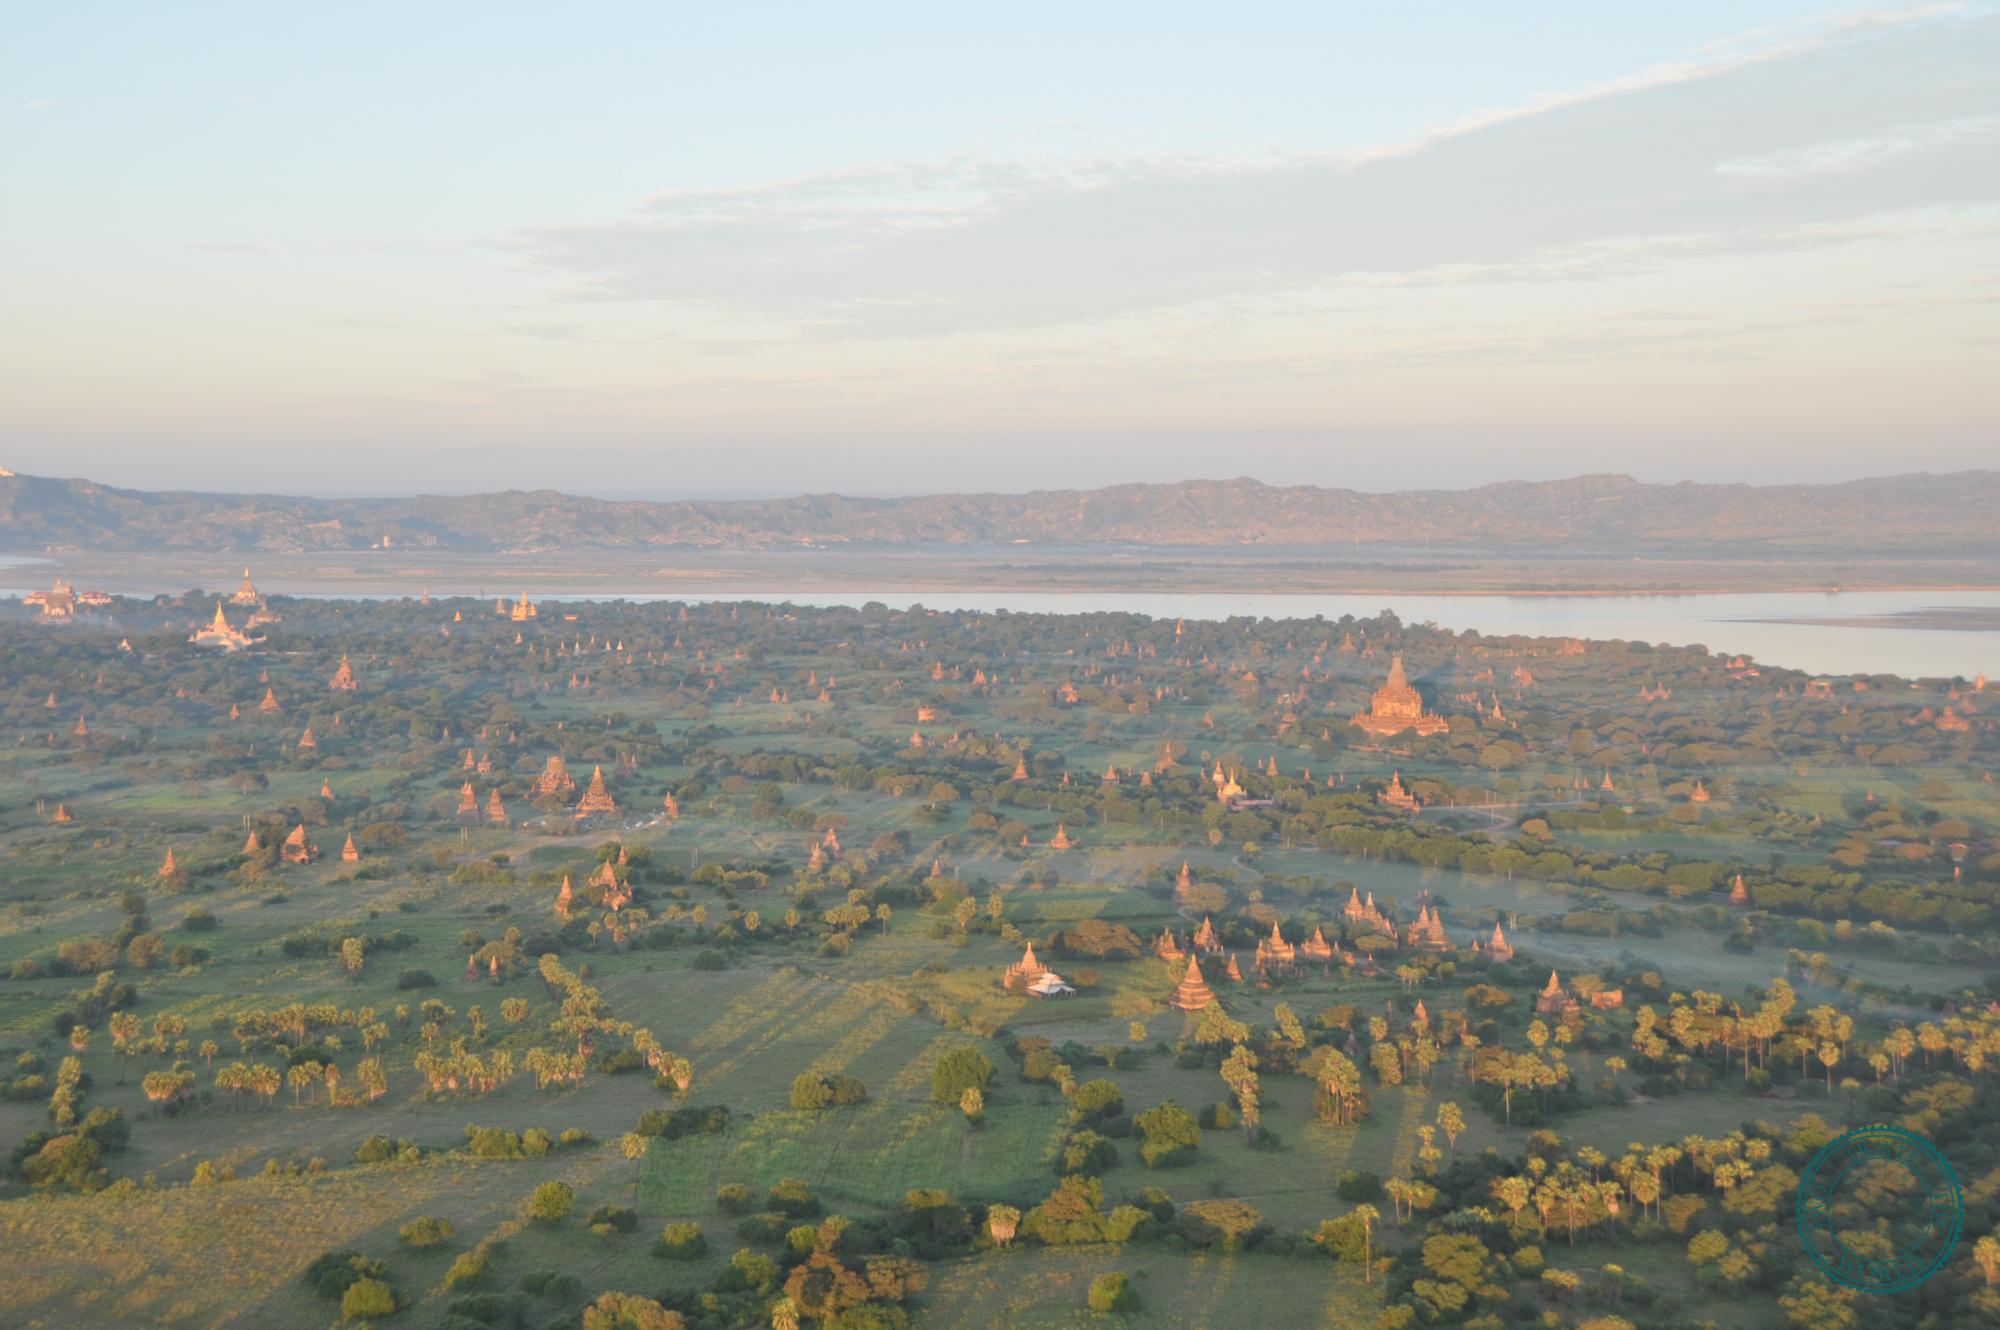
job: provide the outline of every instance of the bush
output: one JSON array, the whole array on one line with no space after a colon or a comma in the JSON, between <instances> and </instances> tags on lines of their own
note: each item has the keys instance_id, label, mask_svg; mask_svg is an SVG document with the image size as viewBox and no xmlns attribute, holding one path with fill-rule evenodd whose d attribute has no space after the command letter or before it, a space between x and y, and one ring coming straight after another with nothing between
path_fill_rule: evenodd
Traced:
<instances>
[{"instance_id":1,"label":"bush","mask_svg":"<svg viewBox=\"0 0 2000 1330\"><path fill-rule=\"evenodd\" d=\"M936 1103L955 1106L960 1102L966 1089L972 1088L984 1091L993 1073L992 1063L976 1048L965 1044L942 1055L934 1066L932 1076L932 1100Z\"/></svg>"},{"instance_id":2,"label":"bush","mask_svg":"<svg viewBox=\"0 0 2000 1330\"><path fill-rule=\"evenodd\" d=\"M773 1210L792 1218L810 1217L819 1213L820 1205L807 1183L798 1179L787 1178L781 1180L770 1189L766 1200Z\"/></svg>"},{"instance_id":3,"label":"bush","mask_svg":"<svg viewBox=\"0 0 2000 1330\"><path fill-rule=\"evenodd\" d=\"M751 1194L748 1187L739 1183L724 1184L716 1190L715 1201L718 1209L724 1214L739 1215L748 1212L751 1201Z\"/></svg>"},{"instance_id":4,"label":"bush","mask_svg":"<svg viewBox=\"0 0 2000 1330\"><path fill-rule=\"evenodd\" d=\"M447 1220L433 1216L424 1216L402 1226L399 1231L399 1238L407 1246L420 1249L437 1246L455 1237L455 1229Z\"/></svg>"},{"instance_id":5,"label":"bush","mask_svg":"<svg viewBox=\"0 0 2000 1330\"><path fill-rule=\"evenodd\" d=\"M488 1262L484 1247L476 1247L459 1255L448 1270L443 1282L446 1290L476 1285L484 1280L488 1272Z\"/></svg>"},{"instance_id":6,"label":"bush","mask_svg":"<svg viewBox=\"0 0 2000 1330\"><path fill-rule=\"evenodd\" d=\"M1189 1163L1200 1143L1201 1129L1194 1118L1171 1100L1137 1115L1133 1122L1145 1138L1141 1151L1142 1158L1148 1167L1172 1167Z\"/></svg>"},{"instance_id":7,"label":"bush","mask_svg":"<svg viewBox=\"0 0 2000 1330\"><path fill-rule=\"evenodd\" d=\"M672 1260L692 1260L707 1251L708 1243L699 1225L691 1222L677 1222L666 1225L653 1248L655 1255Z\"/></svg>"},{"instance_id":8,"label":"bush","mask_svg":"<svg viewBox=\"0 0 2000 1330\"><path fill-rule=\"evenodd\" d=\"M372 1319L391 1315L398 1309L394 1293L388 1284L376 1278L360 1278L346 1289L342 1298L342 1316L348 1319Z\"/></svg>"},{"instance_id":9,"label":"bush","mask_svg":"<svg viewBox=\"0 0 2000 1330\"><path fill-rule=\"evenodd\" d=\"M634 1209L609 1205L598 1207L589 1213L584 1223L593 1230L606 1229L621 1232L628 1232L637 1228L638 1216Z\"/></svg>"},{"instance_id":10,"label":"bush","mask_svg":"<svg viewBox=\"0 0 2000 1330\"><path fill-rule=\"evenodd\" d=\"M421 969L406 969L399 975L396 986L398 990L410 990L436 987L437 981L428 971Z\"/></svg>"},{"instance_id":11,"label":"bush","mask_svg":"<svg viewBox=\"0 0 2000 1330\"><path fill-rule=\"evenodd\" d=\"M574 1193L568 1185L558 1180L550 1180L539 1185L529 1197L526 1204L526 1213L529 1218L543 1223L558 1223L568 1215L574 1204Z\"/></svg>"},{"instance_id":12,"label":"bush","mask_svg":"<svg viewBox=\"0 0 2000 1330\"><path fill-rule=\"evenodd\" d=\"M693 969L710 972L724 970L727 965L726 959L721 952L710 949L698 953L691 964Z\"/></svg>"},{"instance_id":13,"label":"bush","mask_svg":"<svg viewBox=\"0 0 2000 1330\"><path fill-rule=\"evenodd\" d=\"M387 1274L386 1265L352 1250L336 1250L327 1252L312 1262L302 1274L302 1281L320 1297L328 1299L341 1299L351 1286L362 1279L378 1279Z\"/></svg>"},{"instance_id":14,"label":"bush","mask_svg":"<svg viewBox=\"0 0 2000 1330\"><path fill-rule=\"evenodd\" d=\"M1091 1311L1101 1313L1128 1310L1136 1306L1139 1300L1124 1273L1114 1271L1099 1276L1091 1282L1088 1293L1088 1305Z\"/></svg>"},{"instance_id":15,"label":"bush","mask_svg":"<svg viewBox=\"0 0 2000 1330\"><path fill-rule=\"evenodd\" d=\"M822 1076L808 1071L795 1078L791 1090L790 1101L792 1109L800 1111L814 1111L862 1102L867 1099L867 1087L859 1078L843 1075Z\"/></svg>"},{"instance_id":16,"label":"bush","mask_svg":"<svg viewBox=\"0 0 2000 1330\"><path fill-rule=\"evenodd\" d=\"M396 1144L388 1137L378 1134L369 1136L357 1149L355 1155L356 1162L361 1163L383 1162L396 1157Z\"/></svg>"}]
</instances>

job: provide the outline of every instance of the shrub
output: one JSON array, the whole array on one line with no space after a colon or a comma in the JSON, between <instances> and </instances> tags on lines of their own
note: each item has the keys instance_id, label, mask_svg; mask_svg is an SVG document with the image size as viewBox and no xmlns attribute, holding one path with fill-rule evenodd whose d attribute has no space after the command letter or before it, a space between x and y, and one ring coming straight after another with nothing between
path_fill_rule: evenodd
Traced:
<instances>
[{"instance_id":1,"label":"shrub","mask_svg":"<svg viewBox=\"0 0 2000 1330\"><path fill-rule=\"evenodd\" d=\"M342 1316L348 1319L372 1319L393 1314L397 1309L396 1298L390 1286L381 1280L373 1278L359 1278L347 1288L342 1297Z\"/></svg>"},{"instance_id":2,"label":"shrub","mask_svg":"<svg viewBox=\"0 0 2000 1330\"><path fill-rule=\"evenodd\" d=\"M1091 1311L1101 1313L1127 1310L1137 1305L1138 1299L1125 1274L1114 1271L1099 1276L1091 1282L1088 1293L1088 1305Z\"/></svg>"},{"instance_id":3,"label":"shrub","mask_svg":"<svg viewBox=\"0 0 2000 1330\"><path fill-rule=\"evenodd\" d=\"M396 1144L389 1138L380 1134L368 1137L357 1149L355 1155L356 1162L363 1163L384 1162L396 1156Z\"/></svg>"},{"instance_id":4,"label":"shrub","mask_svg":"<svg viewBox=\"0 0 2000 1330\"><path fill-rule=\"evenodd\" d=\"M377 1279L386 1274L386 1266L355 1251L342 1249L328 1252L313 1261L302 1274L301 1280L319 1296L328 1299L340 1299L352 1285L361 1279Z\"/></svg>"},{"instance_id":5,"label":"shrub","mask_svg":"<svg viewBox=\"0 0 2000 1330\"><path fill-rule=\"evenodd\" d=\"M1133 1122L1145 1137L1141 1152L1142 1158L1148 1167L1170 1167L1189 1163L1200 1142L1201 1130L1195 1119L1171 1100L1137 1115Z\"/></svg>"},{"instance_id":6,"label":"shrub","mask_svg":"<svg viewBox=\"0 0 2000 1330\"><path fill-rule=\"evenodd\" d=\"M396 986L398 990L411 990L435 987L437 983L435 977L425 970L412 968L402 971L398 978Z\"/></svg>"},{"instance_id":7,"label":"shrub","mask_svg":"<svg viewBox=\"0 0 2000 1330\"><path fill-rule=\"evenodd\" d=\"M792 1109L800 1111L814 1111L866 1101L867 1087L859 1078L843 1075L823 1076L807 1071L796 1077L791 1088L790 1101Z\"/></svg>"},{"instance_id":8,"label":"shrub","mask_svg":"<svg viewBox=\"0 0 2000 1330\"><path fill-rule=\"evenodd\" d=\"M558 1223L568 1215L574 1204L574 1193L568 1185L560 1181L552 1179L539 1185L529 1197L526 1204L526 1213L529 1218L546 1223Z\"/></svg>"},{"instance_id":9,"label":"shrub","mask_svg":"<svg viewBox=\"0 0 2000 1330\"><path fill-rule=\"evenodd\" d=\"M691 964L694 969L702 971L719 971L726 968L727 962L722 953L709 949L698 953Z\"/></svg>"},{"instance_id":10,"label":"shrub","mask_svg":"<svg viewBox=\"0 0 2000 1330\"><path fill-rule=\"evenodd\" d=\"M485 1247L476 1247L459 1255L448 1269L443 1282L446 1290L476 1285L484 1280L488 1272L488 1262Z\"/></svg>"},{"instance_id":11,"label":"shrub","mask_svg":"<svg viewBox=\"0 0 2000 1330\"><path fill-rule=\"evenodd\" d=\"M629 1232L637 1227L638 1216L633 1208L604 1205L591 1210L584 1223L594 1231L604 1228L621 1232Z\"/></svg>"},{"instance_id":12,"label":"shrub","mask_svg":"<svg viewBox=\"0 0 2000 1330\"><path fill-rule=\"evenodd\" d=\"M718 1209L725 1214L738 1215L748 1212L751 1201L751 1194L748 1187L739 1183L724 1184L716 1190L715 1201Z\"/></svg>"},{"instance_id":13,"label":"shrub","mask_svg":"<svg viewBox=\"0 0 2000 1330\"><path fill-rule=\"evenodd\" d=\"M795 1218L809 1217L819 1213L820 1205L807 1183L798 1179L787 1178L781 1180L770 1189L766 1200L772 1209L788 1217Z\"/></svg>"},{"instance_id":14,"label":"shrub","mask_svg":"<svg viewBox=\"0 0 2000 1330\"><path fill-rule=\"evenodd\" d=\"M433 1216L423 1216L404 1225L399 1229L399 1238L407 1246L420 1249L439 1245L453 1238L456 1234L453 1225L441 1218Z\"/></svg>"},{"instance_id":15,"label":"shrub","mask_svg":"<svg viewBox=\"0 0 2000 1330\"><path fill-rule=\"evenodd\" d=\"M708 1244L699 1224L691 1222L677 1222L666 1225L654 1246L654 1254L672 1260L692 1260L707 1250Z\"/></svg>"},{"instance_id":16,"label":"shrub","mask_svg":"<svg viewBox=\"0 0 2000 1330\"><path fill-rule=\"evenodd\" d=\"M939 1058L932 1072L932 1101L939 1104L958 1105L967 1087L984 1091L993 1073L992 1063L976 1048L966 1045L952 1049Z\"/></svg>"}]
</instances>

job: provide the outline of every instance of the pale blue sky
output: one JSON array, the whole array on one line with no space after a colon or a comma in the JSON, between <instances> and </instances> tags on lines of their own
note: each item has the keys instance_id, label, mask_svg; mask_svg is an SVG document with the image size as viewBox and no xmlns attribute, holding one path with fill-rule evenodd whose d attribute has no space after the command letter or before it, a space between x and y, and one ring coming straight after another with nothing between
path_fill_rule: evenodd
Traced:
<instances>
[{"instance_id":1,"label":"pale blue sky","mask_svg":"<svg viewBox=\"0 0 2000 1330\"><path fill-rule=\"evenodd\" d=\"M136 485L364 492L550 484L598 492L820 489L893 492L1232 475L1377 488L1622 469L1647 478L1785 479L1987 464L2000 394L2000 18L1988 3L1871 9L1822 4L934 5L22 5L11 12L0 85L0 466Z\"/></svg>"}]
</instances>

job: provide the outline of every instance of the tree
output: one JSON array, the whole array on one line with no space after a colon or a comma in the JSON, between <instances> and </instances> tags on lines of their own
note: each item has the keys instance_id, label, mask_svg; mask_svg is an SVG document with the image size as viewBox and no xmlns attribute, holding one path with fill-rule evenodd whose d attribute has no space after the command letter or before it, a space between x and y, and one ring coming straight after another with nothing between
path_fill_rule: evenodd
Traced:
<instances>
[{"instance_id":1,"label":"tree","mask_svg":"<svg viewBox=\"0 0 2000 1330\"><path fill-rule=\"evenodd\" d=\"M1090 1285L1087 1297L1088 1306L1093 1312L1102 1313L1129 1310L1137 1305L1138 1298L1124 1273L1115 1271L1098 1276Z\"/></svg>"},{"instance_id":2,"label":"tree","mask_svg":"<svg viewBox=\"0 0 2000 1330\"><path fill-rule=\"evenodd\" d=\"M994 1204L988 1208L987 1219L988 1232L997 1246L1005 1247L1010 1244L1018 1230L1021 1215L1019 1209L1003 1204Z\"/></svg>"},{"instance_id":3,"label":"tree","mask_svg":"<svg viewBox=\"0 0 2000 1330\"><path fill-rule=\"evenodd\" d=\"M363 939L356 937L347 937L340 944L340 956L342 965L349 975L358 974L364 966L365 946Z\"/></svg>"},{"instance_id":4,"label":"tree","mask_svg":"<svg viewBox=\"0 0 2000 1330\"><path fill-rule=\"evenodd\" d=\"M1446 1134L1450 1151L1454 1159L1456 1141L1467 1125L1462 1110L1453 1102L1444 1102L1439 1105L1436 1120L1437 1127Z\"/></svg>"},{"instance_id":5,"label":"tree","mask_svg":"<svg viewBox=\"0 0 2000 1330\"><path fill-rule=\"evenodd\" d=\"M1371 1205L1363 1204L1356 1206L1351 1215L1361 1226L1364 1237L1363 1259L1364 1283L1372 1281L1372 1230L1374 1222L1379 1218L1379 1211Z\"/></svg>"},{"instance_id":6,"label":"tree","mask_svg":"<svg viewBox=\"0 0 2000 1330\"><path fill-rule=\"evenodd\" d=\"M527 1217L545 1223L556 1223L564 1219L573 1207L574 1197L572 1189L562 1181L553 1179L540 1184L529 1197L526 1206Z\"/></svg>"},{"instance_id":7,"label":"tree","mask_svg":"<svg viewBox=\"0 0 2000 1330\"><path fill-rule=\"evenodd\" d=\"M397 1302L393 1291L387 1283L375 1278L362 1278L349 1285L342 1297L342 1316L348 1319L372 1319L392 1315L397 1309Z\"/></svg>"},{"instance_id":8,"label":"tree","mask_svg":"<svg viewBox=\"0 0 2000 1330\"><path fill-rule=\"evenodd\" d=\"M685 1319L677 1312L668 1310L659 1303L635 1294L607 1290L582 1313L582 1330L684 1330Z\"/></svg>"},{"instance_id":9,"label":"tree","mask_svg":"<svg viewBox=\"0 0 2000 1330\"><path fill-rule=\"evenodd\" d=\"M1171 1100L1137 1115L1133 1122L1145 1138L1141 1152L1142 1158L1149 1167L1164 1167L1187 1163L1200 1144L1201 1132L1197 1120Z\"/></svg>"},{"instance_id":10,"label":"tree","mask_svg":"<svg viewBox=\"0 0 2000 1330\"><path fill-rule=\"evenodd\" d=\"M976 1048L970 1045L961 1045L943 1054L934 1065L932 1075L932 1099L936 1104L957 1105L967 1088L985 1089L993 1073L992 1063Z\"/></svg>"}]
</instances>

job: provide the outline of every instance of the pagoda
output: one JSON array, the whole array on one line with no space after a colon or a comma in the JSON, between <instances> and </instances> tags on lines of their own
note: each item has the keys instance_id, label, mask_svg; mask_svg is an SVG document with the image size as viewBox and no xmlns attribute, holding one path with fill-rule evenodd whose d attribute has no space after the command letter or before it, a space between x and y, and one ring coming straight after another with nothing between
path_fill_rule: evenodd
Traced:
<instances>
[{"instance_id":1,"label":"pagoda","mask_svg":"<svg viewBox=\"0 0 2000 1330\"><path fill-rule=\"evenodd\" d=\"M249 567L244 567L242 580L237 590L230 598L230 603L241 606L253 606L259 604L263 598L252 581Z\"/></svg>"},{"instance_id":2,"label":"pagoda","mask_svg":"<svg viewBox=\"0 0 2000 1330\"><path fill-rule=\"evenodd\" d=\"M308 723L302 732L296 746L300 752L316 751L317 743L311 727Z\"/></svg>"},{"instance_id":3,"label":"pagoda","mask_svg":"<svg viewBox=\"0 0 2000 1330\"><path fill-rule=\"evenodd\" d=\"M1443 717L1425 710L1421 696L1407 680L1399 652L1393 656L1389 674L1384 686L1373 693L1369 712L1356 714L1351 722L1373 737L1386 738L1413 728L1422 737L1448 730L1448 723Z\"/></svg>"},{"instance_id":4,"label":"pagoda","mask_svg":"<svg viewBox=\"0 0 2000 1330\"><path fill-rule=\"evenodd\" d=\"M1312 935L1298 946L1298 956L1301 961L1315 961L1328 965L1333 957L1333 948L1324 936L1323 928L1316 926Z\"/></svg>"},{"instance_id":5,"label":"pagoda","mask_svg":"<svg viewBox=\"0 0 2000 1330\"><path fill-rule=\"evenodd\" d=\"M1022 782L1030 779L1030 774L1024 756L1017 760L1017 764L1014 772L1010 779L1016 782Z\"/></svg>"},{"instance_id":6,"label":"pagoda","mask_svg":"<svg viewBox=\"0 0 2000 1330\"><path fill-rule=\"evenodd\" d=\"M537 618L539 613L538 608L530 603L527 593L523 591L518 600L508 612L511 620L517 622L523 622Z\"/></svg>"},{"instance_id":7,"label":"pagoda","mask_svg":"<svg viewBox=\"0 0 2000 1330\"><path fill-rule=\"evenodd\" d=\"M663 801L663 810L667 818L671 821L677 821L680 815L679 805L672 792L670 791L665 794Z\"/></svg>"},{"instance_id":8,"label":"pagoda","mask_svg":"<svg viewBox=\"0 0 2000 1330\"><path fill-rule=\"evenodd\" d=\"M1699 804L1710 802L1711 796L1702 781L1698 779L1695 783L1689 797L1691 802Z\"/></svg>"},{"instance_id":9,"label":"pagoda","mask_svg":"<svg viewBox=\"0 0 2000 1330\"><path fill-rule=\"evenodd\" d=\"M1375 932L1395 937L1394 926L1376 904L1371 891L1364 902L1357 888L1351 888L1350 900L1344 908L1345 918L1360 931Z\"/></svg>"},{"instance_id":10,"label":"pagoda","mask_svg":"<svg viewBox=\"0 0 2000 1330\"><path fill-rule=\"evenodd\" d=\"M1190 957L1187 970L1169 1002L1173 1008L1186 1012L1199 1011L1213 1004L1215 1000L1213 992L1203 978L1196 958Z\"/></svg>"},{"instance_id":11,"label":"pagoda","mask_svg":"<svg viewBox=\"0 0 2000 1330\"><path fill-rule=\"evenodd\" d=\"M361 856L352 833L348 832L341 853L342 860L346 862L357 862Z\"/></svg>"},{"instance_id":12,"label":"pagoda","mask_svg":"<svg viewBox=\"0 0 2000 1330\"><path fill-rule=\"evenodd\" d=\"M606 787L600 767L594 767L587 790L576 806L575 815L580 818L612 814L617 811L616 803Z\"/></svg>"},{"instance_id":13,"label":"pagoda","mask_svg":"<svg viewBox=\"0 0 2000 1330\"><path fill-rule=\"evenodd\" d=\"M1205 956L1213 956L1221 954L1223 948L1209 918L1205 917L1202 923L1193 936L1191 945L1197 954Z\"/></svg>"},{"instance_id":14,"label":"pagoda","mask_svg":"<svg viewBox=\"0 0 2000 1330\"><path fill-rule=\"evenodd\" d=\"M258 709L261 714L278 714L281 710L281 705L276 697L273 689L267 686L266 692L258 705Z\"/></svg>"},{"instance_id":15,"label":"pagoda","mask_svg":"<svg viewBox=\"0 0 2000 1330\"><path fill-rule=\"evenodd\" d=\"M1059 851L1065 851L1074 848L1075 843L1067 837L1064 825L1059 823L1058 830L1050 842L1050 848Z\"/></svg>"},{"instance_id":16,"label":"pagoda","mask_svg":"<svg viewBox=\"0 0 2000 1330\"><path fill-rule=\"evenodd\" d=\"M1729 897L1729 904L1734 907L1740 908L1749 906L1752 902L1742 874L1738 873L1735 877Z\"/></svg>"},{"instance_id":17,"label":"pagoda","mask_svg":"<svg viewBox=\"0 0 2000 1330\"><path fill-rule=\"evenodd\" d=\"M337 669L328 683L331 691L357 691L359 686L347 656L344 654Z\"/></svg>"},{"instance_id":18,"label":"pagoda","mask_svg":"<svg viewBox=\"0 0 2000 1330\"><path fill-rule=\"evenodd\" d=\"M460 820L476 820L479 813L479 806L474 788L469 781L462 783L460 799L453 816Z\"/></svg>"},{"instance_id":19,"label":"pagoda","mask_svg":"<svg viewBox=\"0 0 2000 1330\"><path fill-rule=\"evenodd\" d=\"M188 639L190 643L201 646L215 646L227 651L232 651L248 647L265 639L252 639L229 624L220 601L218 601L214 618L205 626L199 629Z\"/></svg>"},{"instance_id":20,"label":"pagoda","mask_svg":"<svg viewBox=\"0 0 2000 1330\"><path fill-rule=\"evenodd\" d=\"M1232 952L1228 956L1224 974L1225 978L1231 982L1236 983L1243 983L1243 977L1236 954Z\"/></svg>"},{"instance_id":21,"label":"pagoda","mask_svg":"<svg viewBox=\"0 0 2000 1330\"><path fill-rule=\"evenodd\" d=\"M1421 809L1421 803L1401 784L1399 771L1393 773L1390 783L1377 797L1380 802L1407 814L1415 814Z\"/></svg>"},{"instance_id":22,"label":"pagoda","mask_svg":"<svg viewBox=\"0 0 2000 1330\"><path fill-rule=\"evenodd\" d=\"M1536 1011L1538 1015L1565 1016L1577 1010L1578 1003L1562 989L1555 969L1551 971L1547 984L1536 996Z\"/></svg>"},{"instance_id":23,"label":"pagoda","mask_svg":"<svg viewBox=\"0 0 2000 1330\"><path fill-rule=\"evenodd\" d=\"M569 875L565 874L556 900L555 911L558 916L565 919L569 918L573 897L572 884Z\"/></svg>"},{"instance_id":24,"label":"pagoda","mask_svg":"<svg viewBox=\"0 0 2000 1330\"><path fill-rule=\"evenodd\" d=\"M506 808L501 798L498 786L490 790L483 817L487 823L499 826L506 826L508 821Z\"/></svg>"},{"instance_id":25,"label":"pagoda","mask_svg":"<svg viewBox=\"0 0 2000 1330\"><path fill-rule=\"evenodd\" d=\"M1260 939L1255 954L1255 964L1261 969L1269 970L1276 969L1288 970L1294 967L1296 959L1296 949L1283 938L1278 924L1274 921L1268 938Z\"/></svg>"},{"instance_id":26,"label":"pagoda","mask_svg":"<svg viewBox=\"0 0 2000 1330\"><path fill-rule=\"evenodd\" d=\"M1511 960L1515 954L1514 949L1505 936L1500 923L1496 920L1491 936L1486 945L1485 952L1493 961L1500 962Z\"/></svg>"},{"instance_id":27,"label":"pagoda","mask_svg":"<svg viewBox=\"0 0 2000 1330\"><path fill-rule=\"evenodd\" d=\"M1002 987L1009 992L1026 990L1045 974L1053 973L1037 960L1031 942L1026 945L1022 959L1018 962L1007 967L1003 974Z\"/></svg>"},{"instance_id":28,"label":"pagoda","mask_svg":"<svg viewBox=\"0 0 2000 1330\"><path fill-rule=\"evenodd\" d=\"M534 785L534 796L538 798L554 795L566 796L575 789L575 781L568 771L563 757L559 754L552 754L547 760L544 770Z\"/></svg>"},{"instance_id":29,"label":"pagoda","mask_svg":"<svg viewBox=\"0 0 2000 1330\"><path fill-rule=\"evenodd\" d=\"M66 824L73 821L73 817L67 809L66 804L60 802L52 817L52 821L58 824Z\"/></svg>"},{"instance_id":30,"label":"pagoda","mask_svg":"<svg viewBox=\"0 0 2000 1330\"><path fill-rule=\"evenodd\" d=\"M1406 937L1406 944L1415 949L1443 952L1452 950L1453 946L1446 933L1439 913L1431 906L1427 904L1420 908L1418 917L1409 927Z\"/></svg>"},{"instance_id":31,"label":"pagoda","mask_svg":"<svg viewBox=\"0 0 2000 1330\"><path fill-rule=\"evenodd\" d=\"M171 846L166 852L164 860L158 871L158 877L162 879L170 879L176 877L180 871L178 867Z\"/></svg>"},{"instance_id":32,"label":"pagoda","mask_svg":"<svg viewBox=\"0 0 2000 1330\"><path fill-rule=\"evenodd\" d=\"M280 859L285 864L305 864L310 862L316 857L317 847L308 842L306 830L301 823L286 838L280 846Z\"/></svg>"},{"instance_id":33,"label":"pagoda","mask_svg":"<svg viewBox=\"0 0 2000 1330\"><path fill-rule=\"evenodd\" d=\"M1190 892L1192 887L1191 871L1188 862L1184 860L1179 872L1174 889L1176 898L1184 900Z\"/></svg>"},{"instance_id":34,"label":"pagoda","mask_svg":"<svg viewBox=\"0 0 2000 1330\"><path fill-rule=\"evenodd\" d=\"M1180 947L1172 930L1168 928L1163 930L1155 945L1156 954L1162 959L1171 962L1176 962L1187 955Z\"/></svg>"}]
</instances>

